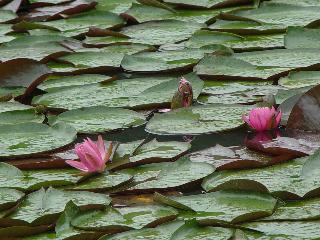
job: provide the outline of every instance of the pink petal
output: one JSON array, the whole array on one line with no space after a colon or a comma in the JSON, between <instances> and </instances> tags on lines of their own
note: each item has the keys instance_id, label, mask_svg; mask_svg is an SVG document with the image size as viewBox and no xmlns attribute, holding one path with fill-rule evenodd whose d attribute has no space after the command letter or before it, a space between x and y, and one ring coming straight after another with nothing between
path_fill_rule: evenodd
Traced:
<instances>
[{"instance_id":1,"label":"pink petal","mask_svg":"<svg viewBox=\"0 0 320 240\"><path fill-rule=\"evenodd\" d=\"M94 166L92 162L91 162L87 159L85 154L86 154L88 146L86 143L82 143L84 144L77 144L75 150L77 155L79 156L80 160L85 167L86 165L86 168L90 169L94 169Z\"/></svg>"},{"instance_id":2,"label":"pink petal","mask_svg":"<svg viewBox=\"0 0 320 240\"><path fill-rule=\"evenodd\" d=\"M93 164L92 168L89 169L90 172L96 172L96 171L100 172L104 170L105 168L105 164L104 160L99 157L100 158L95 158L94 156L89 153L87 153L85 154L87 161L88 161Z\"/></svg>"},{"instance_id":3,"label":"pink petal","mask_svg":"<svg viewBox=\"0 0 320 240\"><path fill-rule=\"evenodd\" d=\"M93 158L91 158L95 161L100 162L103 158L100 153L98 148L97 144L90 139L89 139L85 141L86 146L85 151L86 154L90 154Z\"/></svg>"},{"instance_id":4,"label":"pink petal","mask_svg":"<svg viewBox=\"0 0 320 240\"><path fill-rule=\"evenodd\" d=\"M99 152L101 156L102 159L104 159L106 154L106 149L104 141L101 135L98 136L97 145L96 143Z\"/></svg>"},{"instance_id":5,"label":"pink petal","mask_svg":"<svg viewBox=\"0 0 320 240\"><path fill-rule=\"evenodd\" d=\"M66 163L73 167L85 172L89 172L89 170L82 162L70 160L66 160Z\"/></svg>"}]
</instances>

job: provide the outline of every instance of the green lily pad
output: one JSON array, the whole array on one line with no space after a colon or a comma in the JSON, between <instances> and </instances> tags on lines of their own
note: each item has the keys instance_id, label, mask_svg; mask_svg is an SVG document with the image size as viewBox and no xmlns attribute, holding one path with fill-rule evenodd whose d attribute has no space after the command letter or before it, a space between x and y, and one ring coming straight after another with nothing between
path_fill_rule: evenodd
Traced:
<instances>
[{"instance_id":1,"label":"green lily pad","mask_svg":"<svg viewBox=\"0 0 320 240\"><path fill-rule=\"evenodd\" d=\"M0 163L0 188L10 188L19 190L24 191L38 190L42 187L54 186L69 185L75 184L84 177L79 175L79 171L74 169L56 169L40 170L36 170L22 171L15 167L6 163Z\"/></svg>"},{"instance_id":2,"label":"green lily pad","mask_svg":"<svg viewBox=\"0 0 320 240\"><path fill-rule=\"evenodd\" d=\"M218 8L223 6L223 7L232 5L236 5L244 2L240 0L233 0L229 1L223 0L207 0L195 1L197 2L190 0L164 0L164 2L174 4L185 6L194 7L213 8ZM247 1L247 3L250 3L252 1Z\"/></svg>"},{"instance_id":3,"label":"green lily pad","mask_svg":"<svg viewBox=\"0 0 320 240\"><path fill-rule=\"evenodd\" d=\"M128 71L141 72L150 72L173 71L177 71L178 69L189 68L196 64L201 58L203 58L206 51L199 49L187 49L185 50L156 52L142 53L136 54L129 56L125 56L122 61L121 65L124 69Z\"/></svg>"},{"instance_id":4,"label":"green lily pad","mask_svg":"<svg viewBox=\"0 0 320 240\"><path fill-rule=\"evenodd\" d=\"M68 76L50 76L43 82L39 85L36 87L38 88L45 91L50 92L51 90L55 90L68 87L81 86L96 83L103 82L107 80L111 79L111 77L103 75L95 74L82 74L84 75Z\"/></svg>"},{"instance_id":5,"label":"green lily pad","mask_svg":"<svg viewBox=\"0 0 320 240\"><path fill-rule=\"evenodd\" d=\"M16 221L18 225L23 225L27 224L36 225L40 225L49 224L55 221L59 215L64 209L67 203L71 201L79 207L86 208L99 208L104 207L110 204L111 200L107 195L95 193L83 192L63 191L51 188L47 190L41 189L36 192L30 193L14 212L7 217L8 218L13 221ZM87 197L90 193L90 198Z\"/></svg>"},{"instance_id":6,"label":"green lily pad","mask_svg":"<svg viewBox=\"0 0 320 240\"><path fill-rule=\"evenodd\" d=\"M120 150L126 147L130 148L133 147L131 151L125 154L121 154L122 156L116 153L115 157L112 162L109 166L109 169L121 169L139 165L152 163L169 161L173 159L177 158L182 155L191 148L191 144L186 142L179 142L175 141L165 142L158 142L155 138L149 142L142 144L142 141L136 141L132 143L124 144L120 144Z\"/></svg>"},{"instance_id":7,"label":"green lily pad","mask_svg":"<svg viewBox=\"0 0 320 240\"><path fill-rule=\"evenodd\" d=\"M0 126L0 157L5 157L24 156L53 150L64 146L71 143L75 139L76 135L76 131L71 127L64 124L58 124L52 127L43 124L35 123L21 123L23 124L10 125L6 125Z\"/></svg>"},{"instance_id":8,"label":"green lily pad","mask_svg":"<svg viewBox=\"0 0 320 240\"><path fill-rule=\"evenodd\" d=\"M201 95L197 100L198 102L202 104L251 104L262 101L261 97L255 96L248 96L244 94L225 94L223 95L211 95L213 96Z\"/></svg>"},{"instance_id":9,"label":"green lily pad","mask_svg":"<svg viewBox=\"0 0 320 240\"><path fill-rule=\"evenodd\" d=\"M281 104L290 98L297 95L301 95L303 94L312 88L312 86L307 86L299 88L283 89L279 89L277 93L276 95L275 93L275 99L277 104Z\"/></svg>"},{"instance_id":10,"label":"green lily pad","mask_svg":"<svg viewBox=\"0 0 320 240\"><path fill-rule=\"evenodd\" d=\"M303 220L308 220L319 219L319 213L318 209L320 208L320 199L318 198L315 198L311 199L307 199L305 200L288 202L283 206L278 207L274 213L270 216L262 220L271 221L289 221L293 219L296 221Z\"/></svg>"},{"instance_id":11,"label":"green lily pad","mask_svg":"<svg viewBox=\"0 0 320 240\"><path fill-rule=\"evenodd\" d=\"M103 84L93 84L82 86L77 86L72 88L55 91L34 98L32 103L38 105L43 105L51 108L70 109L68 110L84 107L98 106L134 108L148 108L158 106L168 106L171 102L172 98L176 91L178 86L178 78L174 77L165 77L151 76L149 77L143 77L119 80ZM203 82L193 73L184 76L186 79L191 82L194 94L194 98L197 98L201 91L203 84Z\"/></svg>"},{"instance_id":12,"label":"green lily pad","mask_svg":"<svg viewBox=\"0 0 320 240\"><path fill-rule=\"evenodd\" d=\"M215 168L211 165L206 163L197 163L191 162L188 158L184 157L175 162L159 165L152 166L154 168L158 167L159 170L154 169L148 169L148 165L146 165L146 169L138 168L137 171L142 171L141 175L145 177L144 182L140 183L129 189L126 191L151 191L169 189L181 187L194 182L203 178L214 172ZM134 177L134 181L142 180L140 176ZM132 171L136 171L133 168ZM143 171L147 170L145 173ZM151 170L151 172L147 171ZM155 178L151 177L155 176Z\"/></svg>"},{"instance_id":13,"label":"green lily pad","mask_svg":"<svg viewBox=\"0 0 320 240\"><path fill-rule=\"evenodd\" d=\"M13 101L15 102L0 102L0 113L15 111L21 111L28 110L32 109L32 107L28 105L20 104L22 103L17 102Z\"/></svg>"},{"instance_id":14,"label":"green lily pad","mask_svg":"<svg viewBox=\"0 0 320 240\"><path fill-rule=\"evenodd\" d=\"M277 158L258 152L251 150L246 147L237 146L229 147L224 147L217 144L216 146L195 152L193 152L188 155L191 161L196 162L204 162L210 164L214 166L219 170L234 169L244 169L257 167L261 167L270 165L275 162Z\"/></svg>"},{"instance_id":15,"label":"green lily pad","mask_svg":"<svg viewBox=\"0 0 320 240\"><path fill-rule=\"evenodd\" d=\"M166 240L170 240L172 235L178 228L184 224L184 222L182 221L175 221L160 225L154 228L144 228L139 230L135 230L127 231L123 233L116 234L112 236L107 235L100 238L99 240L126 240L135 239L152 240L157 239Z\"/></svg>"},{"instance_id":16,"label":"green lily pad","mask_svg":"<svg viewBox=\"0 0 320 240\"><path fill-rule=\"evenodd\" d=\"M282 86L291 89L301 88L314 86L320 84L320 72L318 71L291 71L287 77L280 78L278 83Z\"/></svg>"},{"instance_id":17,"label":"green lily pad","mask_svg":"<svg viewBox=\"0 0 320 240\"><path fill-rule=\"evenodd\" d=\"M91 107L78 109L65 112L57 116L57 118L53 121L53 125L61 122L70 125L76 129L80 133L96 133L109 131L126 128L139 126L145 123L145 116L139 113L135 112L131 110L116 108L110 108L102 106L95 107ZM0 117L1 120L1 114Z\"/></svg>"},{"instance_id":18,"label":"green lily pad","mask_svg":"<svg viewBox=\"0 0 320 240\"><path fill-rule=\"evenodd\" d=\"M277 200L269 195L251 192L221 191L218 192L203 194L173 197L168 197L155 193L155 200L160 202L185 211L188 211L179 215L183 218L190 219L194 218L198 222L205 225L217 223L233 223L247 221L265 216L269 216L272 214L277 202Z\"/></svg>"},{"instance_id":19,"label":"green lily pad","mask_svg":"<svg viewBox=\"0 0 320 240\"><path fill-rule=\"evenodd\" d=\"M244 36L246 37L230 33L214 31L203 30L199 30L193 34L191 38L185 43L188 48L199 48L210 45L215 44L222 44L235 50L240 51L244 51L260 50L284 47L284 34L255 35Z\"/></svg>"},{"instance_id":20,"label":"green lily pad","mask_svg":"<svg viewBox=\"0 0 320 240\"><path fill-rule=\"evenodd\" d=\"M61 56L71 51L64 47L57 42L52 41L44 42L38 42L34 41L34 38L30 37L23 37L23 44L13 44L7 43L0 46L0 61L4 62L9 60L21 58L30 59L38 61L47 62L49 58Z\"/></svg>"},{"instance_id":21,"label":"green lily pad","mask_svg":"<svg viewBox=\"0 0 320 240\"><path fill-rule=\"evenodd\" d=\"M244 17L248 19L251 19L258 22L263 22L273 24L280 24L286 26L305 26L311 23L320 19L318 12L320 8L316 6L308 7L304 7L295 5L276 3L264 3L259 6L261 7L251 10L245 10L234 13L235 16Z\"/></svg>"},{"instance_id":22,"label":"green lily pad","mask_svg":"<svg viewBox=\"0 0 320 240\"><path fill-rule=\"evenodd\" d=\"M273 50L269 50L252 52L240 53L235 54L234 57L252 64L260 68L283 68L284 70L290 68L296 68L309 67L320 63L318 56L320 54L320 50L316 49L275 49Z\"/></svg>"},{"instance_id":23,"label":"green lily pad","mask_svg":"<svg viewBox=\"0 0 320 240\"><path fill-rule=\"evenodd\" d=\"M164 206L158 205L145 205L141 206L131 207L111 208L111 207L103 211L91 211L83 214L79 214L77 217L72 220L72 225L77 228L85 230L114 231L119 230L140 229L146 227L153 227L159 224L159 223L174 219L178 215L178 211L171 207Z\"/></svg>"},{"instance_id":24,"label":"green lily pad","mask_svg":"<svg viewBox=\"0 0 320 240\"><path fill-rule=\"evenodd\" d=\"M66 187L69 189L77 190L104 191L117 190L117 188L129 183L132 179L132 175L125 172L124 172L118 171L120 172L110 173L106 172L90 178L74 186Z\"/></svg>"},{"instance_id":25,"label":"green lily pad","mask_svg":"<svg viewBox=\"0 0 320 240\"><path fill-rule=\"evenodd\" d=\"M247 223L240 226L248 229L257 231L262 233L265 235L263 239L282 239L305 240L316 239L320 237L319 223L320 221L284 221L280 222L259 222ZM247 238L250 239L261 239L255 237L253 238Z\"/></svg>"},{"instance_id":26,"label":"green lily pad","mask_svg":"<svg viewBox=\"0 0 320 240\"><path fill-rule=\"evenodd\" d=\"M96 10L92 10L75 15L73 15L72 18L63 19L42 23L44 27L46 26L61 31L62 35L69 37L76 36L88 32L90 27L93 27L103 29L107 29L123 25L124 23L123 19L117 15L113 13L106 11Z\"/></svg>"},{"instance_id":27,"label":"green lily pad","mask_svg":"<svg viewBox=\"0 0 320 240\"><path fill-rule=\"evenodd\" d=\"M125 55L133 54L139 52L148 50L151 47L144 45L137 44L133 45L119 45L111 46L101 49L92 50L90 49L83 52L78 52L67 55L63 57L59 58L59 60L70 63L76 68L81 69L96 68L103 67L108 69L119 68L122 60Z\"/></svg>"},{"instance_id":28,"label":"green lily pad","mask_svg":"<svg viewBox=\"0 0 320 240\"><path fill-rule=\"evenodd\" d=\"M220 13L227 12L239 9L244 6L237 6L215 9L174 9L174 10L167 5L164 5L167 7L154 6L143 4L139 4L133 3L131 7L124 14L124 16L134 20L140 23L151 21L160 20L167 20L169 19L180 20L188 22L196 22L202 24L212 19L220 14Z\"/></svg>"},{"instance_id":29,"label":"green lily pad","mask_svg":"<svg viewBox=\"0 0 320 240\"><path fill-rule=\"evenodd\" d=\"M304 6L320 6L320 2L316 0L302 0L304 1L298 0L291 0L290 3L290 4ZM280 3L288 3L288 1L286 0L273 0L273 2Z\"/></svg>"},{"instance_id":30,"label":"green lily pad","mask_svg":"<svg viewBox=\"0 0 320 240\"><path fill-rule=\"evenodd\" d=\"M96 9L100 10L109 11L113 13L118 14L122 13L129 9L130 7L136 0L124 0L120 1L116 0L97 0L96 2L98 3L96 7Z\"/></svg>"},{"instance_id":31,"label":"green lily pad","mask_svg":"<svg viewBox=\"0 0 320 240\"><path fill-rule=\"evenodd\" d=\"M280 74L289 70L291 68L277 67L267 68L260 67L243 60L228 56L206 56L196 65L194 69L197 73L197 74L206 78L213 78L221 80L231 79L238 78L241 80L257 80L261 79L268 80ZM260 52L265 52L264 50Z\"/></svg>"},{"instance_id":32,"label":"green lily pad","mask_svg":"<svg viewBox=\"0 0 320 240\"><path fill-rule=\"evenodd\" d=\"M8 125L26 123L30 123L32 122L37 123L41 123L44 121L45 117L43 114L37 114L35 109L28 109L24 110L20 110L1 112L0 115L0 125ZM2 103L1 105L0 103L0 109L1 107Z\"/></svg>"},{"instance_id":33,"label":"green lily pad","mask_svg":"<svg viewBox=\"0 0 320 240\"><path fill-rule=\"evenodd\" d=\"M187 222L179 228L172 234L171 239L178 240L188 239L193 240L201 239L206 240L212 239L219 240L231 239L233 235L233 230L231 229L223 228L219 227L203 226L198 225L196 222Z\"/></svg>"},{"instance_id":34,"label":"green lily pad","mask_svg":"<svg viewBox=\"0 0 320 240\"><path fill-rule=\"evenodd\" d=\"M320 47L319 41L320 39L320 30L316 29L308 29L300 27L289 27L287 33L285 37L285 47L288 49L310 48L312 48L316 49Z\"/></svg>"},{"instance_id":35,"label":"green lily pad","mask_svg":"<svg viewBox=\"0 0 320 240\"><path fill-rule=\"evenodd\" d=\"M25 92L26 88L24 87L0 87L0 98L8 96L15 97L22 95Z\"/></svg>"},{"instance_id":36,"label":"green lily pad","mask_svg":"<svg viewBox=\"0 0 320 240\"><path fill-rule=\"evenodd\" d=\"M157 114L147 123L146 130L147 131L154 134L165 135L195 135L205 133L226 131L240 127L244 124L243 123L241 116L249 110L251 106L231 105L206 105L202 106L196 106L178 109L164 114Z\"/></svg>"},{"instance_id":37,"label":"green lily pad","mask_svg":"<svg viewBox=\"0 0 320 240\"><path fill-rule=\"evenodd\" d=\"M18 16L15 13L9 10L4 10L0 9L0 23L4 23L11 20L15 19Z\"/></svg>"},{"instance_id":38,"label":"green lily pad","mask_svg":"<svg viewBox=\"0 0 320 240\"><path fill-rule=\"evenodd\" d=\"M23 198L25 194L24 193L14 189L2 188L1 187L0 196L0 210L5 210L10 208L16 205L19 200Z\"/></svg>"},{"instance_id":39,"label":"green lily pad","mask_svg":"<svg viewBox=\"0 0 320 240\"><path fill-rule=\"evenodd\" d=\"M173 43L188 39L195 31L201 29L199 28L205 27L201 24L192 22L187 22L176 20L164 20L160 21L152 21L136 25L129 26L122 29L121 33L131 38L130 42L138 43L154 45L162 45L168 43Z\"/></svg>"},{"instance_id":40,"label":"green lily pad","mask_svg":"<svg viewBox=\"0 0 320 240\"><path fill-rule=\"evenodd\" d=\"M218 19L216 22L209 26L209 29L220 31L233 33L240 34L267 34L284 33L286 29L286 26L282 24L272 24L259 21L243 20L234 20L230 21Z\"/></svg>"},{"instance_id":41,"label":"green lily pad","mask_svg":"<svg viewBox=\"0 0 320 240\"><path fill-rule=\"evenodd\" d=\"M241 171L232 170L217 172L206 178L201 186L207 191L212 191L228 189L247 189L264 192L270 192L275 195L285 199L293 198L294 199L316 195L319 187L320 187L320 180L318 174L311 174L306 178L302 176L301 172L305 163L309 157L305 157L276 165L259 169L239 170Z\"/></svg>"},{"instance_id":42,"label":"green lily pad","mask_svg":"<svg viewBox=\"0 0 320 240\"><path fill-rule=\"evenodd\" d=\"M14 39L16 38L13 36L5 35L12 31L12 25L8 24L0 24L0 44L3 43L8 42Z\"/></svg>"}]
</instances>

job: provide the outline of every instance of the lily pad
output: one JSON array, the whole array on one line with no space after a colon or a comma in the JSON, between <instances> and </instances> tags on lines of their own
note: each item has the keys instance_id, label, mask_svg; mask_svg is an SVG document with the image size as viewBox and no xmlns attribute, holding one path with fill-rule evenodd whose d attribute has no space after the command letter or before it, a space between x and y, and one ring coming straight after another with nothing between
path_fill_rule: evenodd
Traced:
<instances>
[{"instance_id":1,"label":"lily pad","mask_svg":"<svg viewBox=\"0 0 320 240\"><path fill-rule=\"evenodd\" d=\"M182 187L187 184L195 182L214 172L215 168L207 163L195 163L191 162L188 158L184 157L175 162L166 164L158 165L160 171L157 174L157 171L153 171L155 178L150 178L151 177L149 172L143 172L142 176L147 173L149 180L138 184L131 188L126 191L145 191L166 190L174 188ZM140 171L144 171L140 167ZM138 179L142 177L138 177ZM156 167L157 165L153 166ZM136 179L133 180L137 181ZM148 165L145 166L148 167Z\"/></svg>"},{"instance_id":2,"label":"lily pad","mask_svg":"<svg viewBox=\"0 0 320 240\"><path fill-rule=\"evenodd\" d=\"M320 234L319 225L319 221L286 221L278 222L258 222L248 223L241 225L242 227L260 232L268 237L263 239L289 239L300 240L315 239L319 238ZM252 239L257 239L256 237Z\"/></svg>"},{"instance_id":3,"label":"lily pad","mask_svg":"<svg viewBox=\"0 0 320 240\"><path fill-rule=\"evenodd\" d=\"M169 220L175 219L178 214L178 211L171 207L164 206L158 205L144 205L142 206L130 207L112 208L110 207L103 211L91 211L83 214L79 214L76 218L72 220L72 225L77 228L85 230L114 231L134 229L140 229L146 227L156 227L159 223L168 221Z\"/></svg>"},{"instance_id":4,"label":"lily pad","mask_svg":"<svg viewBox=\"0 0 320 240\"><path fill-rule=\"evenodd\" d=\"M275 48L284 47L284 34L256 35L250 35L245 37L238 35L230 33L204 30L201 30L194 33L190 39L186 43L187 48L198 48L214 44L222 44L233 49L237 51L243 51L262 50Z\"/></svg>"},{"instance_id":5,"label":"lily pad","mask_svg":"<svg viewBox=\"0 0 320 240\"><path fill-rule=\"evenodd\" d=\"M140 53L129 56L125 56L121 64L122 68L128 71L139 72L149 72L176 71L179 69L189 68L196 64L203 57L207 50L197 49L184 49L186 50L170 51L154 52L144 53ZM223 47L217 46L216 50L218 51L222 50ZM215 52L215 48L210 51Z\"/></svg>"},{"instance_id":6,"label":"lily pad","mask_svg":"<svg viewBox=\"0 0 320 240\"><path fill-rule=\"evenodd\" d=\"M30 123L32 122L37 123L41 123L44 121L45 117L43 114L37 114L35 109L17 110L13 111L9 111L1 112L2 111L1 106L3 104L0 104L0 125L8 125L26 123Z\"/></svg>"},{"instance_id":7,"label":"lily pad","mask_svg":"<svg viewBox=\"0 0 320 240\"><path fill-rule=\"evenodd\" d=\"M36 192L30 193L23 202L19 205L18 209L7 217L8 218L13 221L16 221L18 225L23 225L27 224L36 225L40 225L49 224L55 221L59 215L64 209L66 205L69 201L73 201L77 206L84 208L101 208L106 206L110 204L111 200L107 195L95 193L81 192L66 192L58 190L51 188L47 190L41 189ZM88 194L90 194L90 198L88 198Z\"/></svg>"},{"instance_id":8,"label":"lily pad","mask_svg":"<svg viewBox=\"0 0 320 240\"><path fill-rule=\"evenodd\" d=\"M259 8L251 10L245 10L234 13L235 16L243 17L249 19L259 22L263 22L271 24L281 24L285 26L305 26L311 23L320 19L318 12L320 8L316 6L305 7L294 5L278 3L272 3L265 3L261 4Z\"/></svg>"},{"instance_id":9,"label":"lily pad","mask_svg":"<svg viewBox=\"0 0 320 240\"><path fill-rule=\"evenodd\" d=\"M212 147L192 153L188 155L191 161L196 162L203 162L208 163L214 166L219 170L236 169L243 169L266 166L274 164L276 162L281 161L277 157L271 156L258 152L249 149L245 147L238 146L232 147L227 148L220 145L215 145L217 146Z\"/></svg>"},{"instance_id":10,"label":"lily pad","mask_svg":"<svg viewBox=\"0 0 320 240\"><path fill-rule=\"evenodd\" d=\"M202 226L201 226L194 222L186 222L186 223L176 230L171 237L171 239L178 240L188 239L192 240L201 239L208 239L206 240L212 239L219 240L230 239L233 235L233 230L225 228L218 227Z\"/></svg>"},{"instance_id":11,"label":"lily pad","mask_svg":"<svg viewBox=\"0 0 320 240\"><path fill-rule=\"evenodd\" d=\"M18 201L22 199L23 198L25 194L24 193L14 189L2 188L1 187L0 196L0 210L5 210L10 208L16 205Z\"/></svg>"},{"instance_id":12,"label":"lily pad","mask_svg":"<svg viewBox=\"0 0 320 240\"><path fill-rule=\"evenodd\" d=\"M32 108L31 106L22 104L18 102L12 101L14 102L0 102L0 113L15 111L17 111L21 110L21 111L33 109Z\"/></svg>"},{"instance_id":13,"label":"lily pad","mask_svg":"<svg viewBox=\"0 0 320 240\"><path fill-rule=\"evenodd\" d=\"M99 10L109 11L113 13L118 14L122 13L129 9L130 7L136 0L123 0L120 2L117 0L97 0L96 2L98 3L96 7Z\"/></svg>"},{"instance_id":14,"label":"lily pad","mask_svg":"<svg viewBox=\"0 0 320 240\"><path fill-rule=\"evenodd\" d=\"M99 240L123 240L136 239L153 240L156 238L163 240L170 240L172 235L178 228L184 224L184 222L182 221L175 221L164 224L163 224L154 228L145 228L138 230L134 230L128 231L111 236L107 235L100 238Z\"/></svg>"},{"instance_id":15,"label":"lily pad","mask_svg":"<svg viewBox=\"0 0 320 240\"><path fill-rule=\"evenodd\" d=\"M109 29L114 27L124 25L124 20L117 15L113 13L107 11L97 10L92 10L72 16L72 18L63 19L42 23L44 27L46 26L61 31L62 35L70 37L79 35L88 32L90 27L91 28L93 27L103 29Z\"/></svg>"},{"instance_id":16,"label":"lily pad","mask_svg":"<svg viewBox=\"0 0 320 240\"><path fill-rule=\"evenodd\" d=\"M78 109L65 112L57 116L57 117L52 123L53 125L61 122L70 125L76 129L80 133L96 133L109 131L126 128L139 126L145 123L145 116L139 113L135 112L131 110L116 108L110 108L102 106L95 107L91 107Z\"/></svg>"},{"instance_id":17,"label":"lily pad","mask_svg":"<svg viewBox=\"0 0 320 240\"><path fill-rule=\"evenodd\" d=\"M319 41L320 39L320 30L316 29L310 29L299 27L289 27L288 30L287 34L285 37L285 47L288 49L310 48L312 48L316 49L320 47Z\"/></svg>"},{"instance_id":18,"label":"lily pad","mask_svg":"<svg viewBox=\"0 0 320 240\"><path fill-rule=\"evenodd\" d=\"M14 44L10 45L9 43L4 44L0 46L0 61L4 62L15 59L19 59L23 58L30 59L38 61L47 62L50 58L57 57L61 56L71 51L63 46L56 42L43 42L41 43L33 41L33 38L28 39L26 36L24 39L24 44Z\"/></svg>"},{"instance_id":19,"label":"lily pad","mask_svg":"<svg viewBox=\"0 0 320 240\"><path fill-rule=\"evenodd\" d=\"M304 131L320 132L319 124L319 120L320 112L319 113L320 105L320 95L319 93L320 89L320 85L314 87L301 96L296 104L293 108L290 115L288 120L287 129L296 129Z\"/></svg>"},{"instance_id":20,"label":"lily pad","mask_svg":"<svg viewBox=\"0 0 320 240\"><path fill-rule=\"evenodd\" d=\"M261 80L259 79L269 80L273 78L282 73L286 72L291 68L278 67L274 67L270 68L257 66L246 61L229 56L206 56L196 65L194 69L197 73L199 75L206 78L214 78L220 80L224 80L237 78L241 80Z\"/></svg>"},{"instance_id":21,"label":"lily pad","mask_svg":"<svg viewBox=\"0 0 320 240\"><path fill-rule=\"evenodd\" d=\"M121 33L131 38L131 42L138 43L154 45L162 45L168 43L173 43L188 39L196 30L198 30L204 26L200 24L192 22L187 22L176 20L164 20L160 21L152 21L144 23L137 25L133 25L122 29Z\"/></svg>"},{"instance_id":22,"label":"lily pad","mask_svg":"<svg viewBox=\"0 0 320 240\"><path fill-rule=\"evenodd\" d=\"M272 24L259 21L247 20L233 20L231 21L219 19L216 22L209 26L209 29L220 31L233 33L240 34L269 34L284 33L286 29L286 26L282 24Z\"/></svg>"},{"instance_id":23,"label":"lily pad","mask_svg":"<svg viewBox=\"0 0 320 240\"><path fill-rule=\"evenodd\" d=\"M320 208L320 199L318 198L314 198L312 199L308 199L299 201L295 201L289 202L282 206L279 206L274 213L270 216L263 219L263 220L270 221L289 221L293 219L296 221L308 220L319 219L319 213L318 209Z\"/></svg>"},{"instance_id":24,"label":"lily pad","mask_svg":"<svg viewBox=\"0 0 320 240\"><path fill-rule=\"evenodd\" d=\"M249 192L221 191L218 192L203 194L173 197L166 197L162 195L156 194L155 197L156 200L166 204L186 211L179 216L186 219L190 219L194 218L198 222L202 224L209 225L220 223L235 223L259 218L264 216L268 216L272 214L277 202L277 200L269 195Z\"/></svg>"},{"instance_id":25,"label":"lily pad","mask_svg":"<svg viewBox=\"0 0 320 240\"><path fill-rule=\"evenodd\" d=\"M251 3L251 1L233 0L230 1L226 0L203 0L195 2L196 1L188 0L164 0L164 2L174 4L185 6L194 7L213 8L226 7L224 6L236 5L241 3L242 5L245 1L247 3Z\"/></svg>"},{"instance_id":26,"label":"lily pad","mask_svg":"<svg viewBox=\"0 0 320 240\"><path fill-rule=\"evenodd\" d=\"M19 190L24 191L38 190L42 187L55 186L71 185L76 183L81 180L84 176L79 175L77 170L71 169L63 169L65 170L58 169L40 170L36 170L22 171L15 167L5 163L0 163L0 184L1 188L10 188Z\"/></svg>"},{"instance_id":27,"label":"lily pad","mask_svg":"<svg viewBox=\"0 0 320 240\"><path fill-rule=\"evenodd\" d=\"M147 131L154 134L165 135L182 135L186 134L191 135L195 135L205 133L226 131L243 126L243 122L241 118L242 114L246 113L250 108L250 106L232 105L205 105L203 106L196 106L178 109L164 114L157 114L147 123L146 130Z\"/></svg>"},{"instance_id":28,"label":"lily pad","mask_svg":"<svg viewBox=\"0 0 320 240\"><path fill-rule=\"evenodd\" d=\"M232 170L217 172L206 178L201 186L207 191L215 191L223 189L247 189L264 192L270 192L275 195L285 199L296 199L316 195L320 185L319 175L311 173L309 177L305 178L301 173L304 165L308 158L308 157L296 159L285 163L283 163L259 169L241 170L242 171ZM312 154L309 158L313 156Z\"/></svg>"},{"instance_id":29,"label":"lily pad","mask_svg":"<svg viewBox=\"0 0 320 240\"><path fill-rule=\"evenodd\" d=\"M14 19L18 16L13 12L9 10L1 10L0 8L0 23L4 23Z\"/></svg>"},{"instance_id":30,"label":"lily pad","mask_svg":"<svg viewBox=\"0 0 320 240\"><path fill-rule=\"evenodd\" d=\"M152 76L148 77L141 77L129 79L124 79L102 84L93 84L82 86L77 86L72 88L55 91L33 98L33 104L40 105L44 105L51 108L70 109L68 110L84 107L99 106L133 108L148 108L156 106L168 106L171 102L172 97L176 91L178 86L178 78L174 77L165 77ZM192 73L184 76L192 84L194 93L194 98L197 98L201 91L203 83L195 74Z\"/></svg>"},{"instance_id":31,"label":"lily pad","mask_svg":"<svg viewBox=\"0 0 320 240\"><path fill-rule=\"evenodd\" d=\"M320 84L320 72L318 71L291 71L288 76L280 79L279 80L278 84L282 86L290 89L294 88L298 88L314 86Z\"/></svg>"},{"instance_id":32,"label":"lily pad","mask_svg":"<svg viewBox=\"0 0 320 240\"><path fill-rule=\"evenodd\" d=\"M129 183L132 179L132 175L125 172L117 171L119 172L111 173L106 172L97 176L92 177L74 186L67 187L67 189L79 190L98 191L108 191L113 190L115 191L122 186Z\"/></svg>"},{"instance_id":33,"label":"lily pad","mask_svg":"<svg viewBox=\"0 0 320 240\"><path fill-rule=\"evenodd\" d=\"M147 51L150 47L145 45L136 44L134 45L129 45L111 46L101 49L92 50L90 49L86 51L82 52L73 53L60 58L61 61L70 63L76 68L80 69L101 68L105 68L109 70L115 69L119 68L122 60L127 53L128 55L143 51Z\"/></svg>"},{"instance_id":34,"label":"lily pad","mask_svg":"<svg viewBox=\"0 0 320 240\"><path fill-rule=\"evenodd\" d=\"M71 127L64 124L58 124L52 127L48 127L47 125L36 123L21 123L23 124L10 125L6 125L0 126L0 158L6 157L23 156L30 155L38 153L50 151L64 146L72 143L76 136L76 131Z\"/></svg>"},{"instance_id":35,"label":"lily pad","mask_svg":"<svg viewBox=\"0 0 320 240\"><path fill-rule=\"evenodd\" d=\"M46 80L36 87L40 89L49 92L53 90L69 87L80 86L96 83L103 82L111 79L111 77L103 75L95 74L82 74L84 75L68 76L50 76L46 78Z\"/></svg>"},{"instance_id":36,"label":"lily pad","mask_svg":"<svg viewBox=\"0 0 320 240\"><path fill-rule=\"evenodd\" d=\"M120 149L124 148L125 146L130 148L132 146L133 148L131 152L126 154L116 153L115 157L112 163L107 167L110 169L121 169L139 165L152 163L169 161L177 158L183 155L187 151L191 148L190 143L173 141L167 142L158 142L155 138L149 142L143 144L140 140L132 143L124 144L119 145ZM123 147L120 146L123 145Z\"/></svg>"}]
</instances>

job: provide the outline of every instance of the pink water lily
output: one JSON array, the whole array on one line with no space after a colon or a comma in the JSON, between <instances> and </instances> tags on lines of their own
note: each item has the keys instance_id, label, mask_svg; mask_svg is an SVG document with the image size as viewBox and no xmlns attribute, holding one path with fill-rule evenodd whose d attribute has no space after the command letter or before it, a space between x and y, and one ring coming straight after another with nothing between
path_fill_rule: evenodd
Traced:
<instances>
[{"instance_id":1,"label":"pink water lily","mask_svg":"<svg viewBox=\"0 0 320 240\"><path fill-rule=\"evenodd\" d=\"M282 114L280 109L278 112L274 107L270 108L266 107L262 107L260 108L256 108L251 110L248 116L243 116L242 119L254 130L259 132L273 129L278 128L278 127L280 123Z\"/></svg>"},{"instance_id":2,"label":"pink water lily","mask_svg":"<svg viewBox=\"0 0 320 240\"><path fill-rule=\"evenodd\" d=\"M91 173L96 172L100 172L98 173L104 172L105 168L106 168L106 164L110 159L112 152L113 147L111 142L107 150L104 141L99 134L97 142L93 141L88 137L84 142L80 144L76 144L75 151L81 161L68 160L65 162L69 165L82 171Z\"/></svg>"}]
</instances>

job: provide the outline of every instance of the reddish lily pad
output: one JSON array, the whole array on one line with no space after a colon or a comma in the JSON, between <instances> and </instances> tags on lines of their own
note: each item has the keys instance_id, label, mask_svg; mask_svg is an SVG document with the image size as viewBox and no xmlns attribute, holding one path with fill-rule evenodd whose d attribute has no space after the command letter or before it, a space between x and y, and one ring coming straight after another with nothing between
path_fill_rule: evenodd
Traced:
<instances>
[{"instance_id":1,"label":"reddish lily pad","mask_svg":"<svg viewBox=\"0 0 320 240\"><path fill-rule=\"evenodd\" d=\"M320 85L319 85L311 89L301 96L297 103L293 108L289 117L287 125L287 129L295 129L305 131L320 132Z\"/></svg>"}]
</instances>

